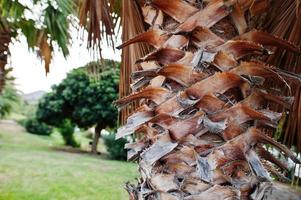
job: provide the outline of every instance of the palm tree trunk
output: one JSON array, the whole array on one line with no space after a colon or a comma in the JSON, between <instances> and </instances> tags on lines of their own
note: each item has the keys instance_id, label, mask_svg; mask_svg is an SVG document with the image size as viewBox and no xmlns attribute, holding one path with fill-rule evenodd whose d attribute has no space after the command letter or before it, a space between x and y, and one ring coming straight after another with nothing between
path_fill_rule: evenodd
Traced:
<instances>
[{"instance_id":1,"label":"palm tree trunk","mask_svg":"<svg viewBox=\"0 0 301 200\"><path fill-rule=\"evenodd\" d=\"M1 92L4 88L5 82L5 66L7 64L1 61L0 62L0 94Z\"/></svg>"},{"instance_id":2,"label":"palm tree trunk","mask_svg":"<svg viewBox=\"0 0 301 200\"><path fill-rule=\"evenodd\" d=\"M265 58L271 53L268 47L283 48L295 54L300 53L300 47L255 28L260 29L262 20L269 8L269 1L235 0L186 1L182 0L155 0L142 2L123 0L140 6L145 21L150 26L149 30L127 41L119 47L123 48L134 43L144 42L153 47L154 51L136 61L138 71L132 73L132 94L115 102L121 108L138 100L144 104L128 117L126 125L118 129L117 139L134 134L135 142L126 145L129 160L136 160L139 165L140 178L137 185L127 184L130 199L193 200L212 199L272 199L284 190L272 181L272 176L284 182L289 181L283 174L288 173L288 167L283 160L277 158L265 149L265 145L270 145L276 148L295 163L300 163L299 159L286 147L271 138L282 115L270 109L270 105L278 104L287 111L291 110L292 98L283 97L280 92L265 86L266 80L275 80L285 85L291 77L279 75L279 70L264 63ZM283 192L284 197L288 199L300 198L301 195L295 192ZM131 22L124 19L124 26Z\"/></svg>"},{"instance_id":3,"label":"palm tree trunk","mask_svg":"<svg viewBox=\"0 0 301 200\"><path fill-rule=\"evenodd\" d=\"M269 184L270 187L266 193L266 194L263 195L262 199L269 200L280 200L284 199L295 200L299 200L301 195L300 192L299 192L295 190L291 187L289 185L285 185L280 183L272 183L274 184Z\"/></svg>"},{"instance_id":4,"label":"palm tree trunk","mask_svg":"<svg viewBox=\"0 0 301 200\"><path fill-rule=\"evenodd\" d=\"M11 41L11 35L9 30L4 27L1 27L0 30L0 94L3 89L5 85L5 81L6 77L5 78L6 73L5 66L6 66L9 52L9 44Z\"/></svg>"}]
</instances>

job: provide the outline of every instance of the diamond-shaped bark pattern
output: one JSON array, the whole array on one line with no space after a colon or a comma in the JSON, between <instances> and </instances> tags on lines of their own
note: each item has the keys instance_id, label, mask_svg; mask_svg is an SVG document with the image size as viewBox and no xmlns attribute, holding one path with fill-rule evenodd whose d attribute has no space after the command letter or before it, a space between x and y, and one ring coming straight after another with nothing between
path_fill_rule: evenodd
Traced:
<instances>
[{"instance_id":1,"label":"diamond-shaped bark pattern","mask_svg":"<svg viewBox=\"0 0 301 200\"><path fill-rule=\"evenodd\" d=\"M269 5L267 0L208 0L204 1L190 0L147 0L141 9L146 21L150 26L149 30L125 42L119 48L139 42L147 43L154 47L154 51L136 61L141 69L133 73L132 94L115 102L120 108L139 99L143 105L128 118L128 124L118 129L117 138L135 135L135 141L126 145L129 160L138 160L141 177L137 186L126 185L132 199L192 200L213 199L262 199L271 185L271 175L281 180L287 180L281 173L287 169L287 165L267 151L264 145L268 144L273 146L296 163L301 163L289 149L273 140L268 134L274 131L282 115L269 109L269 105L278 104L289 110L293 98L279 96L264 85L266 79L273 79L286 84L286 80L277 73L277 67L270 66L260 61L263 57L272 53L268 47L284 48L297 54L300 49L293 44L262 31L250 28L250 21L254 16L263 14Z\"/></svg>"}]
</instances>

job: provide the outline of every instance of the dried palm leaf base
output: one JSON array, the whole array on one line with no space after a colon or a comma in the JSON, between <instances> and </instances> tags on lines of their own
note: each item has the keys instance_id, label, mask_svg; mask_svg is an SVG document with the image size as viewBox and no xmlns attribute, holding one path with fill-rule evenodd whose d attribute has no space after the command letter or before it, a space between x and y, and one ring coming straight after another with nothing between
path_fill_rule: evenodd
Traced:
<instances>
[{"instance_id":1,"label":"dried palm leaf base","mask_svg":"<svg viewBox=\"0 0 301 200\"><path fill-rule=\"evenodd\" d=\"M137 58L136 64L140 64L140 70L132 73L134 93L115 101L119 108L138 101L142 104L128 119L126 125L118 129L117 138L134 135L135 141L126 145L129 160L136 160L139 165L140 178L137 186L126 184L131 199L191 200L242 199L276 199L284 195L283 199L301 199L301 194L287 192L284 186L272 183L275 177L279 180L288 181L285 175L289 167L266 150L265 145L273 146L282 154L296 163L301 162L288 148L272 139L268 133L274 131L282 115L270 109L270 105L278 105L289 111L293 102L291 97L282 97L264 86L267 80L276 80L287 86L287 76L281 76L277 67L265 64L262 60L271 53L270 47L283 48L294 53L300 53L300 47L269 34L256 30L250 30L251 18L268 10L268 1L240 0L208 0L204 1L164 0L145 1L141 9L146 20L151 26L146 32L137 34L122 44L119 48L127 48L135 43L147 43L154 47L154 51L141 58Z\"/></svg>"},{"instance_id":2,"label":"dried palm leaf base","mask_svg":"<svg viewBox=\"0 0 301 200\"><path fill-rule=\"evenodd\" d=\"M283 127L283 133L280 138L286 145L296 147L297 152L301 153L301 89L300 85L301 81L301 55L292 53L284 48L277 48L274 53L267 58L267 62L274 65L279 67L281 70L280 72L282 75L291 77L289 82L292 89L292 93L295 99L292 110L288 116L286 122ZM296 44L301 45L301 11L300 13L301 7L300 1L292 0L286 0L288 1L278 2L278 1L273 4L267 17L267 21L265 24L265 29L269 32L275 34L280 37L288 40ZM276 82L271 82L270 86L281 90L283 94L288 94L288 91L284 90L282 85ZM281 111L282 107L278 107L278 110ZM274 107L277 109L277 106Z\"/></svg>"},{"instance_id":3,"label":"dried palm leaf base","mask_svg":"<svg viewBox=\"0 0 301 200\"><path fill-rule=\"evenodd\" d=\"M122 59L120 73L119 96L122 97L129 95L131 91L130 90L131 81L130 77L131 73L139 68L135 65L136 60L140 58L149 53L150 49L147 45L148 44L140 43L129 46L124 47L122 54ZM139 10L138 4L134 1L122 1L122 40L126 41L145 31L143 20L143 17ZM139 106L138 102L131 102L128 106L121 110L119 117L119 121L121 124L125 124L127 117Z\"/></svg>"}]
</instances>

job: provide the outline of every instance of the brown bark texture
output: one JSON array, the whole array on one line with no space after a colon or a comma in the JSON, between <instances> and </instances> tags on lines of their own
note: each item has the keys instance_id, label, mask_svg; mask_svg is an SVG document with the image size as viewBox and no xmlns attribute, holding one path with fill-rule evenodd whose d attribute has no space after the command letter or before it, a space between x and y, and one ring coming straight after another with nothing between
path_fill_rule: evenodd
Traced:
<instances>
[{"instance_id":1,"label":"brown bark texture","mask_svg":"<svg viewBox=\"0 0 301 200\"><path fill-rule=\"evenodd\" d=\"M283 186L272 182L276 179L282 182L288 182L287 174L289 169L286 162L267 151L267 145L276 149L284 156L299 164L299 159L290 149L271 138L283 114L271 109L275 105L279 105L288 112L291 108L294 98L289 96L282 96L280 92L271 87L266 87L266 80L278 81L289 88L287 83L292 77L280 72L277 66L272 66L263 62L272 52L272 48L281 48L296 54L300 53L300 47L276 36L260 30L260 22L270 7L270 0L168 0L126 1L141 6L141 11L148 29L123 43L119 48L124 48L135 43L145 43L154 48L152 52L136 60L136 71L132 73L132 94L115 101L116 105L121 108L138 101L140 106L128 118L126 124L118 129L117 138L133 136L134 141L125 145L128 152L128 159L138 161L140 176L137 185L127 184L127 189L132 200L148 199L173 200L259 199L301 199L300 193L290 191Z\"/></svg>"}]
</instances>

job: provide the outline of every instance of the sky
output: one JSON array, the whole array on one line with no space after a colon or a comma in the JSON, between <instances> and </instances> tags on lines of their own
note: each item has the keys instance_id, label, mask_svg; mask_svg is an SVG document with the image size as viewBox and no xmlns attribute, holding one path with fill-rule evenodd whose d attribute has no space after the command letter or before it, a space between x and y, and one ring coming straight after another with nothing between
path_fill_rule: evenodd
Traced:
<instances>
[{"instance_id":1,"label":"sky","mask_svg":"<svg viewBox=\"0 0 301 200\"><path fill-rule=\"evenodd\" d=\"M85 42L79 39L77 30L71 30L71 35L73 39L72 43L69 48L70 54L67 58L64 58L61 52L56 49L53 56L52 62L50 66L50 73L46 76L43 62L37 56L35 52L30 52L28 49L25 37L20 37L18 41L14 41L10 46L11 56L9 61L8 66L13 68L11 75L15 77L17 81L15 81L17 89L26 94L40 90L50 91L52 85L60 83L62 79L64 79L69 71L75 68L83 66L87 63L91 61L95 60L89 51L87 50ZM115 52L110 48L104 45L102 49L102 54L104 58L112 59L120 61L120 52L118 51Z\"/></svg>"}]
</instances>

